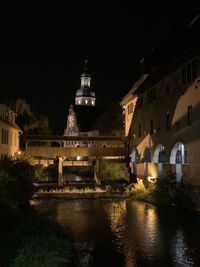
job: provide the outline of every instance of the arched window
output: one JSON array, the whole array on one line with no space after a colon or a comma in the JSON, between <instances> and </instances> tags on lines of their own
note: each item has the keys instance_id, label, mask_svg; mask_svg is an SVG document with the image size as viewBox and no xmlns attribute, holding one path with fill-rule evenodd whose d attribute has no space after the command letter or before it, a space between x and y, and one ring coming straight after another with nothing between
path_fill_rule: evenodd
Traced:
<instances>
[{"instance_id":1,"label":"arched window","mask_svg":"<svg viewBox=\"0 0 200 267\"><path fill-rule=\"evenodd\" d=\"M133 149L131 156L131 161L137 163L139 163L139 154L137 149Z\"/></svg>"},{"instance_id":2,"label":"arched window","mask_svg":"<svg viewBox=\"0 0 200 267\"><path fill-rule=\"evenodd\" d=\"M148 148L144 148L146 149L144 150L142 155L141 162L151 162L151 157L150 150Z\"/></svg>"},{"instance_id":3,"label":"arched window","mask_svg":"<svg viewBox=\"0 0 200 267\"><path fill-rule=\"evenodd\" d=\"M182 164L182 155L181 150L177 150L176 155L176 161L175 159L176 164Z\"/></svg>"},{"instance_id":4,"label":"arched window","mask_svg":"<svg viewBox=\"0 0 200 267\"><path fill-rule=\"evenodd\" d=\"M162 151L159 151L158 159L158 163L164 163L166 160L165 161L166 157L165 150L160 150Z\"/></svg>"}]
</instances>

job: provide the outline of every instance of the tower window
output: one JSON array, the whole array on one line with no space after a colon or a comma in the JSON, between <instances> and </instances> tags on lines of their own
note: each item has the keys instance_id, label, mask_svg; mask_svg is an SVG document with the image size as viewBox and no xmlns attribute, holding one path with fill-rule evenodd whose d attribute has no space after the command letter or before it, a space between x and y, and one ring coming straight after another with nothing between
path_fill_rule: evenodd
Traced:
<instances>
[{"instance_id":1,"label":"tower window","mask_svg":"<svg viewBox=\"0 0 200 267\"><path fill-rule=\"evenodd\" d=\"M88 104L88 100L86 98L85 103L86 104Z\"/></svg>"},{"instance_id":2,"label":"tower window","mask_svg":"<svg viewBox=\"0 0 200 267\"><path fill-rule=\"evenodd\" d=\"M78 104L81 104L81 100L78 100Z\"/></svg>"},{"instance_id":3,"label":"tower window","mask_svg":"<svg viewBox=\"0 0 200 267\"><path fill-rule=\"evenodd\" d=\"M94 105L94 100L92 100L92 105Z\"/></svg>"}]
</instances>

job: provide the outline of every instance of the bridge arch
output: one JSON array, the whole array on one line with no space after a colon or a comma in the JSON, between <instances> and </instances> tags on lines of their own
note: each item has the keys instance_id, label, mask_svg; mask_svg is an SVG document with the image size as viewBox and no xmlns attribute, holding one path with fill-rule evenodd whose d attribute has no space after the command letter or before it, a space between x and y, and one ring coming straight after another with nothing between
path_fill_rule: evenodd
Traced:
<instances>
[{"instance_id":1,"label":"bridge arch","mask_svg":"<svg viewBox=\"0 0 200 267\"><path fill-rule=\"evenodd\" d=\"M138 164L140 160L139 159L139 154L137 148L133 148L131 155L131 168L133 176L133 179L136 179L137 177L137 164Z\"/></svg>"},{"instance_id":2,"label":"bridge arch","mask_svg":"<svg viewBox=\"0 0 200 267\"><path fill-rule=\"evenodd\" d=\"M170 164L174 164L175 165L176 181L177 183L181 182L183 174L182 167L183 164L188 164L189 162L189 158L188 153L186 149L184 144L182 142L178 142L172 147L170 157Z\"/></svg>"},{"instance_id":3,"label":"bridge arch","mask_svg":"<svg viewBox=\"0 0 200 267\"><path fill-rule=\"evenodd\" d=\"M142 152L141 157L141 162L144 163L144 177L147 178L148 178L149 171L148 170L148 162L149 164L152 160L151 159L151 155L150 151L148 147L145 147Z\"/></svg>"},{"instance_id":4,"label":"bridge arch","mask_svg":"<svg viewBox=\"0 0 200 267\"><path fill-rule=\"evenodd\" d=\"M166 161L166 157L165 148L162 144L159 144L156 148L154 152L153 161L153 162L157 164L158 177L161 177L163 174L163 163L167 162Z\"/></svg>"}]
</instances>

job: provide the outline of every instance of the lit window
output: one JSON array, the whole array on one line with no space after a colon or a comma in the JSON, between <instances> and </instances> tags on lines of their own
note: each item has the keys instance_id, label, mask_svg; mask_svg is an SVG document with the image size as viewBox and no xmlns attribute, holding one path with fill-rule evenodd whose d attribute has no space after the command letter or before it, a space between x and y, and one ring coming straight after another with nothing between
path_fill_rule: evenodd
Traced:
<instances>
[{"instance_id":1,"label":"lit window","mask_svg":"<svg viewBox=\"0 0 200 267\"><path fill-rule=\"evenodd\" d=\"M88 104L88 100L86 98L85 103Z\"/></svg>"},{"instance_id":2,"label":"lit window","mask_svg":"<svg viewBox=\"0 0 200 267\"><path fill-rule=\"evenodd\" d=\"M81 100L78 100L78 104L81 104Z\"/></svg>"},{"instance_id":3,"label":"lit window","mask_svg":"<svg viewBox=\"0 0 200 267\"><path fill-rule=\"evenodd\" d=\"M94 105L94 100L92 100L92 105Z\"/></svg>"}]
</instances>

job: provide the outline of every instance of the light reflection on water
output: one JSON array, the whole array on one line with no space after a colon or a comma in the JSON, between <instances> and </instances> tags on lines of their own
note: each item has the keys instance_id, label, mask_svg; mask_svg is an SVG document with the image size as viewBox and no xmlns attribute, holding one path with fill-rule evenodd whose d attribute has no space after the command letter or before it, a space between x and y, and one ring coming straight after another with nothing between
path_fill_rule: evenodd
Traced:
<instances>
[{"instance_id":1,"label":"light reflection on water","mask_svg":"<svg viewBox=\"0 0 200 267\"><path fill-rule=\"evenodd\" d=\"M100 200L84 199L76 199L78 200L55 201L50 204L44 201L38 208L44 212L49 211L49 206L51 209L51 215L60 223L70 230L74 238L76 247L79 252L82 267L102 267L111 266L116 267L121 266L125 267L148 266L175 266L187 267L194 266L200 266L200 238L198 229L200 222L200 216L192 215L189 221L185 213L178 217L170 213L158 213L156 208L148 204L127 200L114 200L104 199Z\"/></svg>"}]
</instances>

